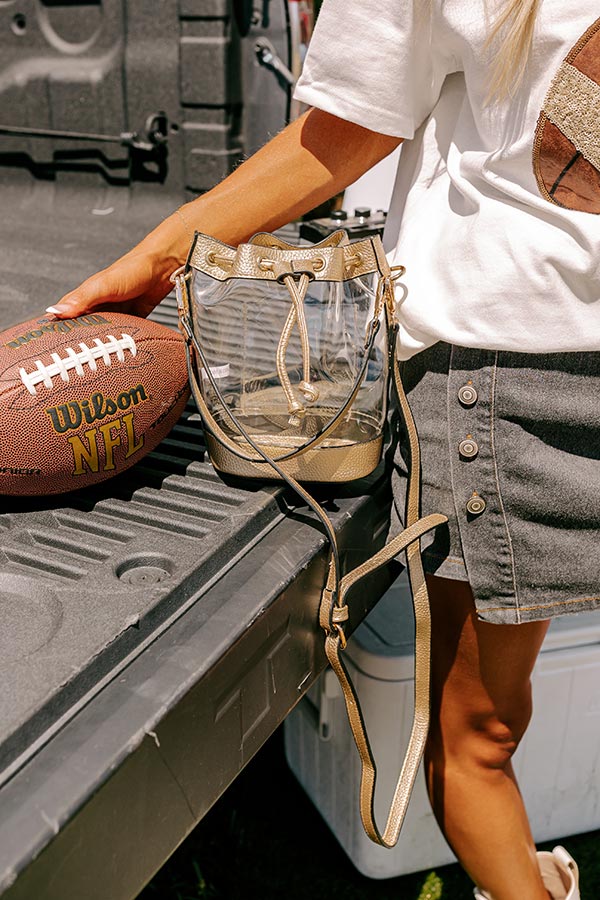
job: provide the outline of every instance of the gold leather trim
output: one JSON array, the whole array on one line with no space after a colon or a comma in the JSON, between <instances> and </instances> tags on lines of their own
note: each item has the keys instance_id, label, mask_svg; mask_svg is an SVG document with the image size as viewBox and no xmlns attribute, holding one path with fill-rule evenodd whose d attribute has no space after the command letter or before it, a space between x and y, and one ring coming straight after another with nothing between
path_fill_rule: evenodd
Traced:
<instances>
[{"instance_id":1,"label":"gold leather trim","mask_svg":"<svg viewBox=\"0 0 600 900\"><path fill-rule=\"evenodd\" d=\"M220 281L225 281L232 278L244 278L277 281L282 279L285 274L296 274L300 271L309 271L314 280L333 281L345 281L364 275L379 272L381 268L370 238L350 243L322 244L293 248L280 242L276 245L263 242L241 244L238 248L231 247L203 234L197 234L190 258L190 264L193 268L203 272Z\"/></svg>"},{"instance_id":2,"label":"gold leather trim","mask_svg":"<svg viewBox=\"0 0 600 900\"><path fill-rule=\"evenodd\" d=\"M381 458L383 438L380 436L368 442L346 446L325 447L321 445L316 449L308 451L303 455L288 461L280 463L281 468L289 475L301 482L330 482L341 483L368 476L376 468ZM221 472L242 477L270 479L275 478L272 469L266 464L254 463L238 457L207 432L205 436L208 451L214 466ZM269 456L276 457L282 454L282 446L264 444L261 440L261 447ZM246 453L253 451L248 444L239 440L240 450Z\"/></svg>"}]
</instances>

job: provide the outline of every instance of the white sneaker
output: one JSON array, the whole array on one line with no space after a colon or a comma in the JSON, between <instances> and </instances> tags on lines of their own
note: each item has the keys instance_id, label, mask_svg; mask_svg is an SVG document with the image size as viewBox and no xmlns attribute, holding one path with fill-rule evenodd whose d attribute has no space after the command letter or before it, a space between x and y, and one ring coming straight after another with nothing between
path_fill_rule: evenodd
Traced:
<instances>
[{"instance_id":1,"label":"white sneaker","mask_svg":"<svg viewBox=\"0 0 600 900\"><path fill-rule=\"evenodd\" d=\"M579 876L577 864L563 846L557 846L551 851L538 851L537 856L544 885L551 895L553 900L581 900L579 889ZM491 895L476 888L474 892L475 900L492 900Z\"/></svg>"}]
</instances>

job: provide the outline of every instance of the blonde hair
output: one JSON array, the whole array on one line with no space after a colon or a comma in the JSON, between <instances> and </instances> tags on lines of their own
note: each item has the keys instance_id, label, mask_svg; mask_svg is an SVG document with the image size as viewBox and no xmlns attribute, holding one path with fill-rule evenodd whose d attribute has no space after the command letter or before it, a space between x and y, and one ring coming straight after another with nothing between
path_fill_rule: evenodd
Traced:
<instances>
[{"instance_id":1,"label":"blonde hair","mask_svg":"<svg viewBox=\"0 0 600 900\"><path fill-rule=\"evenodd\" d=\"M488 96L488 101L507 98L513 95L521 83L525 73L531 47L536 17L541 0L506 0L506 4L492 25L487 44L493 55Z\"/></svg>"}]
</instances>

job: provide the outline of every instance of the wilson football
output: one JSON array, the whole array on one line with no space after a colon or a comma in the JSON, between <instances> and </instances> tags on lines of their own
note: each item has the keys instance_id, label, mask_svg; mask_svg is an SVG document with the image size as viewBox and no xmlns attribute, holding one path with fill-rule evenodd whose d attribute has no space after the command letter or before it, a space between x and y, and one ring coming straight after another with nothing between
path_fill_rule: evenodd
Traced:
<instances>
[{"instance_id":1,"label":"wilson football","mask_svg":"<svg viewBox=\"0 0 600 900\"><path fill-rule=\"evenodd\" d=\"M66 492L97 483L126 470L157 445L177 421L189 396L184 343L180 334L148 320L119 313L105 312L62 321L47 315L0 332L0 495L42 495Z\"/></svg>"},{"instance_id":2,"label":"wilson football","mask_svg":"<svg viewBox=\"0 0 600 900\"><path fill-rule=\"evenodd\" d=\"M534 144L533 160L535 173L540 191L544 197L552 202L569 209L598 214L600 210L600 121L598 117L598 97L600 90L600 19L598 19L579 40L568 55L554 78L548 92L538 121Z\"/></svg>"}]
</instances>

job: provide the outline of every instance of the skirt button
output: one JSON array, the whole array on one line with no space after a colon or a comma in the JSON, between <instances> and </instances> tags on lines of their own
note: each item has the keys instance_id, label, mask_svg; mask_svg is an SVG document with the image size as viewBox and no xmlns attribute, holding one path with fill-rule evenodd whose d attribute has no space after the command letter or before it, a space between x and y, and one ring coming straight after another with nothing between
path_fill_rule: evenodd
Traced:
<instances>
[{"instance_id":1,"label":"skirt button","mask_svg":"<svg viewBox=\"0 0 600 900\"><path fill-rule=\"evenodd\" d=\"M468 501L466 505L466 509L469 514L476 516L481 515L485 511L486 507L486 503L484 499L478 495L473 495Z\"/></svg>"},{"instance_id":2,"label":"skirt button","mask_svg":"<svg viewBox=\"0 0 600 900\"><path fill-rule=\"evenodd\" d=\"M458 391L458 397L459 401L463 406L468 407L474 406L477 401L478 397L477 391L470 385L463 385Z\"/></svg>"},{"instance_id":3,"label":"skirt button","mask_svg":"<svg viewBox=\"0 0 600 900\"><path fill-rule=\"evenodd\" d=\"M478 445L472 438L468 438L459 442L458 448L460 455L467 459L471 459L477 456L479 449Z\"/></svg>"}]
</instances>

